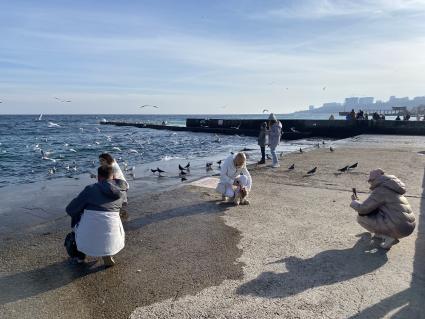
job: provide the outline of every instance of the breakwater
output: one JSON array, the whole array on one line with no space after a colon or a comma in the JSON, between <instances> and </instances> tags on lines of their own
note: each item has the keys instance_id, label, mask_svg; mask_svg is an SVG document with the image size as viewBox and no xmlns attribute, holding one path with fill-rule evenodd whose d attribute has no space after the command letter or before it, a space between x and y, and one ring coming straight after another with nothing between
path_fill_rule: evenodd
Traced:
<instances>
[{"instance_id":1,"label":"breakwater","mask_svg":"<svg viewBox=\"0 0 425 319\"><path fill-rule=\"evenodd\" d=\"M312 137L335 138L346 138L352 136L363 134L381 134L404 135L425 135L425 121L419 121L371 120L354 120L350 121L342 120L305 120L283 119L283 139L290 140ZM262 119L239 120L235 119L202 119L188 118L186 121L186 126L179 126L161 125L131 122L126 122L112 121L100 122L104 125L130 126L153 129L177 131L185 131L222 134L236 134L250 136L258 136L260 125L266 120Z\"/></svg>"}]
</instances>

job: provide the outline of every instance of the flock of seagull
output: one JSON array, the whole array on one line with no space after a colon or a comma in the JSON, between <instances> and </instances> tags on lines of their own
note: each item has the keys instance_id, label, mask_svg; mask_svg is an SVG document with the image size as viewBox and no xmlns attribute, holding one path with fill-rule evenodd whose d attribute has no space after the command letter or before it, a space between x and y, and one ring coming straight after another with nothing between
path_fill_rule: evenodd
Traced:
<instances>
[{"instance_id":1,"label":"flock of seagull","mask_svg":"<svg viewBox=\"0 0 425 319\"><path fill-rule=\"evenodd\" d=\"M178 166L179 173L178 175L180 178L182 182L187 181L187 177L190 173L190 169L191 165L189 161L184 167L180 163ZM167 172L163 170L158 167L154 169L150 169L153 174L158 176L159 177L166 177L162 174ZM207 162L205 168L207 172L213 171L213 167L214 163L212 162ZM223 161L220 160L215 163L218 164L218 169L220 169Z\"/></svg>"}]
</instances>

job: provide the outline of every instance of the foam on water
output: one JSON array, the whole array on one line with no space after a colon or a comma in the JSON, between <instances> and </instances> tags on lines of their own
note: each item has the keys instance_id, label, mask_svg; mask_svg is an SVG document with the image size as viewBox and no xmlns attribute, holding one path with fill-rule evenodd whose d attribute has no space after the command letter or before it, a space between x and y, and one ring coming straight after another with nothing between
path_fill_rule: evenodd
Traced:
<instances>
[{"instance_id":1,"label":"foam on water","mask_svg":"<svg viewBox=\"0 0 425 319\"><path fill-rule=\"evenodd\" d=\"M121 121L135 121L157 123L164 121L174 125L184 125L187 116L119 115L44 115L40 121L36 115L24 116L0 116L0 187L17 184L30 183L52 179L71 177L94 172L98 164L98 155L103 152L111 153L121 166L136 167L156 162L166 162L176 166L176 162L197 161L202 168L207 160L222 159L231 152L236 152L245 148L254 150L248 152L252 161L258 160L259 152L255 137L220 135L218 144L216 134L184 132L176 132L104 125L98 123L103 119ZM283 143L279 146L278 152L287 152L296 151L300 146L305 147L313 145L316 141L303 140ZM234 115L219 117L238 118L251 116L243 116ZM259 115L250 117L259 118Z\"/></svg>"}]
</instances>

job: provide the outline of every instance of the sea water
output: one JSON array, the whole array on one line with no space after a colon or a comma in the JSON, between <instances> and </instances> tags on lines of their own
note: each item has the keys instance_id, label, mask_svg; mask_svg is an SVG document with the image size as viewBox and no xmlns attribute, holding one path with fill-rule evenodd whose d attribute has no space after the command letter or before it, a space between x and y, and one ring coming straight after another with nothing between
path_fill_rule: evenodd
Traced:
<instances>
[{"instance_id":1,"label":"sea water","mask_svg":"<svg viewBox=\"0 0 425 319\"><path fill-rule=\"evenodd\" d=\"M186 117L253 118L267 118L267 114L262 115L219 115L215 116L141 115L45 115L41 116L37 115L4 115L0 117L0 187L61 178L69 178L96 173L99 154L106 152L112 154L122 168L136 167L136 177L151 174L150 168L160 167L167 170L170 176L178 175L177 163L184 165L190 162L199 169L198 176L203 174L206 161L223 159L231 153L245 149L250 157L250 161L258 160L260 155L255 137L223 135L218 136L214 134L145 129L133 127L121 127L110 125L99 125L102 119L120 121L136 121L150 123L160 123L165 120L169 125L185 125ZM302 147L308 147L318 142L313 140L305 140L288 143L281 143L278 152L290 152ZM213 171L217 172L217 163Z\"/></svg>"}]
</instances>

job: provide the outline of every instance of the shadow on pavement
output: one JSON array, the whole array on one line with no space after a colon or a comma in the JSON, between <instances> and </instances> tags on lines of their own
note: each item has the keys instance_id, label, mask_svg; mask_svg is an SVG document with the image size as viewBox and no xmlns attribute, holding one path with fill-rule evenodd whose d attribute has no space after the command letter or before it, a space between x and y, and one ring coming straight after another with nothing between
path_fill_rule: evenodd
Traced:
<instances>
[{"instance_id":1,"label":"shadow on pavement","mask_svg":"<svg viewBox=\"0 0 425 319\"><path fill-rule=\"evenodd\" d=\"M155 223L174 218L183 217L187 217L195 215L204 214L215 214L223 212L229 208L231 204L223 203L220 201L211 201L209 202L203 202L191 205L179 207L174 208L157 213L146 215L129 221L124 223L124 229L127 231L133 231L153 223Z\"/></svg>"},{"instance_id":2,"label":"shadow on pavement","mask_svg":"<svg viewBox=\"0 0 425 319\"><path fill-rule=\"evenodd\" d=\"M311 258L303 259L293 256L285 258L273 263L284 263L288 271L284 273L265 272L255 279L242 285L237 289L237 293L243 295L251 295L272 298L282 298L300 293L311 288L328 285L348 280L374 271L384 265L387 261L386 251L379 249L375 249L371 250L370 242L371 238L369 233L363 233L356 244L352 248L340 250L328 250L320 253Z\"/></svg>"},{"instance_id":3,"label":"shadow on pavement","mask_svg":"<svg viewBox=\"0 0 425 319\"><path fill-rule=\"evenodd\" d=\"M68 284L74 280L105 269L103 266L91 267L88 265L72 265L67 261L63 261L46 266L46 267L35 269L28 271L0 277L0 305L20 300L21 299L34 296L63 286Z\"/></svg>"}]
</instances>

